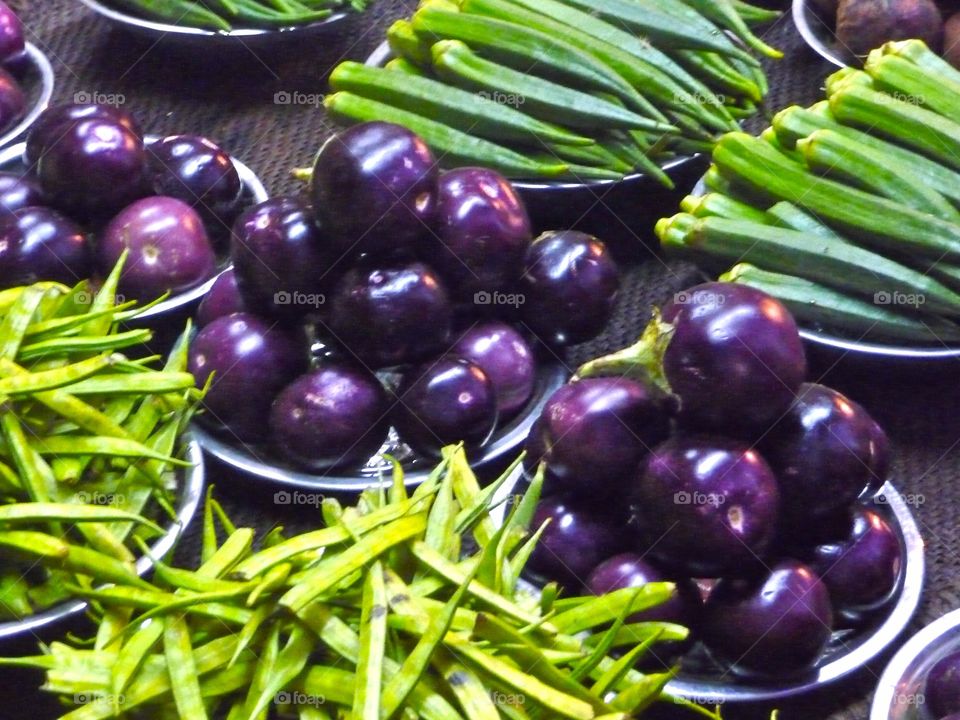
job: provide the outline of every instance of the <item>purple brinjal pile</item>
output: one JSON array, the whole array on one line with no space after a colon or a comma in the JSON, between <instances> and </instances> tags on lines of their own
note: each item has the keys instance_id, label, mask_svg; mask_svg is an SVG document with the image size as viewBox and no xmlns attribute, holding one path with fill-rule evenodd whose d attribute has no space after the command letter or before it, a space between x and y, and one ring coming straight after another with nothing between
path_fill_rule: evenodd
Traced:
<instances>
[{"instance_id":1,"label":"purple brinjal pile","mask_svg":"<svg viewBox=\"0 0 960 720\"><path fill-rule=\"evenodd\" d=\"M922 700L918 701L926 705L930 717L942 720L960 720L960 652L955 651L939 659L930 669L924 682Z\"/></svg>"},{"instance_id":2,"label":"purple brinjal pile","mask_svg":"<svg viewBox=\"0 0 960 720\"><path fill-rule=\"evenodd\" d=\"M211 140L195 135L175 135L147 141L133 115L117 107L97 104L69 104L46 109L27 135L23 161L26 171L0 173L0 287L5 288L41 281L54 281L72 285L85 278L105 278L125 250L130 250L117 291L124 299L151 302L165 294L187 291L212 278L218 270L217 247L226 244L230 224L247 200L241 178L230 156Z\"/></svg>"},{"instance_id":3,"label":"purple brinjal pile","mask_svg":"<svg viewBox=\"0 0 960 720\"><path fill-rule=\"evenodd\" d=\"M7 130L24 116L27 105L27 96L20 82L29 66L30 61L25 48L24 28L20 19L6 3L0 1L0 133Z\"/></svg>"},{"instance_id":4,"label":"purple brinjal pile","mask_svg":"<svg viewBox=\"0 0 960 720\"><path fill-rule=\"evenodd\" d=\"M202 327L192 346L190 368L202 386L212 377L203 421L233 442L269 444L277 457L308 470L364 464L382 446L392 425L403 442L420 455L437 456L444 445L464 441L471 450L484 446L497 427L523 411L535 389L538 343L561 345L589 340L602 330L612 311L619 286L617 267L602 241L574 231L547 233L534 240L525 206L507 179L487 168L465 168L439 173L437 160L419 137L397 125L375 122L355 126L330 139L319 151L312 172L309 197L279 196L246 210L234 223L231 246L234 270L221 276L201 305L197 323Z\"/></svg>"},{"instance_id":5,"label":"purple brinjal pile","mask_svg":"<svg viewBox=\"0 0 960 720\"><path fill-rule=\"evenodd\" d=\"M629 621L666 621L690 626L712 659L739 672L778 677L805 672L821 657L835 629L857 627L886 606L899 582L903 552L899 537L874 506L857 500L875 495L888 474L888 437L864 408L827 386L805 382L808 366L794 319L780 302L751 287L711 282L679 294L656 315L636 346L583 365L575 379L551 396L528 441L528 467L544 462L544 494L533 525L549 520L530 564L537 579L555 581L574 594L583 589L596 594L668 579L678 584L673 601ZM699 649L687 656L692 662L703 653Z\"/></svg>"}]
</instances>

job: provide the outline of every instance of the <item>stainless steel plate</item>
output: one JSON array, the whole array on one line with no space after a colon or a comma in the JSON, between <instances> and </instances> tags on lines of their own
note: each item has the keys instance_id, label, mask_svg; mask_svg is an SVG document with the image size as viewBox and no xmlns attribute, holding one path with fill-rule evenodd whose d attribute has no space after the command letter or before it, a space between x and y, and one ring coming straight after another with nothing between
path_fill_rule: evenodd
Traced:
<instances>
[{"instance_id":1,"label":"stainless steel plate","mask_svg":"<svg viewBox=\"0 0 960 720\"><path fill-rule=\"evenodd\" d=\"M204 450L228 465L255 478L277 485L281 489L291 489L308 491L357 492L389 481L392 466L382 455L389 454L401 461L405 471L405 482L410 487L422 482L436 465L436 459L417 456L405 445L401 443L393 430L384 446L361 468L351 469L335 468L324 474L314 474L301 471L274 455L264 446L245 445L232 438L228 439L204 427L200 419L193 423L193 431ZM558 363L546 363L539 366L536 386L532 397L525 408L505 425L498 427L490 441L471 458L471 465L476 468L492 462L518 449L525 440L531 427L549 398L568 378L568 371Z\"/></svg>"},{"instance_id":2,"label":"stainless steel plate","mask_svg":"<svg viewBox=\"0 0 960 720\"><path fill-rule=\"evenodd\" d=\"M151 545L151 553L156 557L162 557L174 547L195 515L203 496L205 477L203 454L199 443L188 433L184 438L184 457L192 463L192 467L185 469L179 474L180 484L176 506L177 520L168 525L165 533ZM78 615L84 611L87 605L82 599L63 603L19 621L0 622L0 642L26 638L56 624ZM137 573L142 576L152 568L152 562L148 556L142 556L136 563Z\"/></svg>"},{"instance_id":3,"label":"stainless steel plate","mask_svg":"<svg viewBox=\"0 0 960 720\"><path fill-rule=\"evenodd\" d=\"M157 320L166 315L172 315L198 301L209 291L219 275L230 267L229 263L224 262L218 274L201 284L167 299L136 316L135 322L138 325ZM256 174L246 165L235 158L231 158L240 176L249 204L256 204L265 201L270 195ZM0 171L9 172L21 172L25 169L22 162L25 143L18 143L0 151ZM158 139L158 136L147 135L145 139L150 140Z\"/></svg>"},{"instance_id":4,"label":"stainless steel plate","mask_svg":"<svg viewBox=\"0 0 960 720\"><path fill-rule=\"evenodd\" d=\"M85 5L115 25L142 37L158 42L168 41L199 48L246 48L250 50L265 50L277 47L289 41L307 41L324 36L340 26L342 22L358 14L351 11L336 11L324 20L305 25L274 29L239 28L226 32L179 25L133 15L98 0L79 0Z\"/></svg>"},{"instance_id":5,"label":"stainless steel plate","mask_svg":"<svg viewBox=\"0 0 960 720\"><path fill-rule=\"evenodd\" d=\"M879 681L872 705L869 720L931 720L924 710L924 687L927 675L936 663L947 655L960 650L960 610L955 610L940 618L917 633L900 649L887 666Z\"/></svg>"},{"instance_id":6,"label":"stainless steel plate","mask_svg":"<svg viewBox=\"0 0 960 720\"><path fill-rule=\"evenodd\" d=\"M817 53L827 61L839 67L844 67L850 65L858 66L862 64L860 60L836 38L834 28L814 11L808 0L793 0L792 13L794 23L805 42Z\"/></svg>"},{"instance_id":7,"label":"stainless steel plate","mask_svg":"<svg viewBox=\"0 0 960 720\"><path fill-rule=\"evenodd\" d=\"M18 80L27 98L27 108L25 114L21 120L0 136L0 147L4 147L17 140L29 129L39 116L49 105L54 89L54 71L46 55L31 43L26 43L25 47L27 62L27 66L22 80Z\"/></svg>"},{"instance_id":8,"label":"stainless steel plate","mask_svg":"<svg viewBox=\"0 0 960 720\"><path fill-rule=\"evenodd\" d=\"M824 687L860 669L893 644L909 623L919 604L925 576L924 543L915 520L905 499L891 483L887 482L870 502L872 507L888 521L899 537L904 561L895 594L884 608L869 617L860 629L837 631L821 659L810 673L780 681L760 682L716 668L707 672L698 667L696 675L687 667L690 663L682 663L680 674L667 685L667 690L676 695L707 705L735 702L767 702L807 693ZM502 485L493 499L496 508L492 515L496 521L502 522L503 512L518 483L523 483L523 469L518 469L513 477ZM694 647L690 655L699 656L704 654L699 647ZM871 716L870 720L885 720L887 716ZM960 630L956 641L960 645Z\"/></svg>"}]
</instances>

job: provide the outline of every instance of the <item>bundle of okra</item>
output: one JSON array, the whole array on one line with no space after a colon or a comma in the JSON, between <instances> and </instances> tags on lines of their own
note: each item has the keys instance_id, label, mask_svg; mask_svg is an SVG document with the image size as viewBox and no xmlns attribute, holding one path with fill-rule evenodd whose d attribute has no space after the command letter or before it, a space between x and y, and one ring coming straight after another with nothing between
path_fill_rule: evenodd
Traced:
<instances>
[{"instance_id":1,"label":"bundle of okra","mask_svg":"<svg viewBox=\"0 0 960 720\"><path fill-rule=\"evenodd\" d=\"M334 117L350 123L384 119L405 126L423 138L447 167L478 165L496 169L513 179L555 177L614 179L638 170L656 177L667 187L673 184L657 163L676 155L709 151L717 134L737 129L737 121L756 112L767 91L766 77L751 49L771 58L782 55L755 36L749 25L774 20L779 14L734 0L424 0L412 18L394 23L387 35L395 57L383 69L346 61L333 72L325 105Z\"/></svg>"},{"instance_id":2,"label":"bundle of okra","mask_svg":"<svg viewBox=\"0 0 960 720\"><path fill-rule=\"evenodd\" d=\"M186 342L181 342L161 370L152 370L153 358L129 360L118 351L129 348L139 349L151 338L148 329L119 331L117 324L136 315L131 303L115 303L120 264L95 295L84 282L72 289L52 282L0 290L0 500L0 620L23 618L103 582L141 583L133 567L139 545L163 531L144 515L176 514L169 506L176 488L174 468L189 464L174 457L179 439L199 398L186 367Z\"/></svg>"},{"instance_id":3,"label":"bundle of okra","mask_svg":"<svg viewBox=\"0 0 960 720\"><path fill-rule=\"evenodd\" d=\"M863 71L845 68L826 80L827 100L809 108L791 107L781 111L760 138L733 132L719 140L705 182L711 193L683 201L684 213L660 221L656 229L666 253L690 258L717 272L739 262L723 279L752 285L781 299L803 322L858 338L897 339L938 344L960 341L960 141L960 73L917 40L888 43L870 54Z\"/></svg>"},{"instance_id":4,"label":"bundle of okra","mask_svg":"<svg viewBox=\"0 0 960 720\"><path fill-rule=\"evenodd\" d=\"M658 641L685 639L687 629L664 623L631 621L629 616L667 600L675 588L659 582L595 597L561 598L552 584L538 596L518 588L519 575L541 531L528 531L543 483L540 475L523 495L511 497L503 522L493 521L494 495L516 466L482 491L461 448L446 448L442 464L409 496L398 466L391 487L365 491L356 506L344 507L329 497L321 503L325 527L290 538L275 528L253 549L254 531L236 527L210 496L205 509L201 564L193 571L158 562L152 583L142 587L125 583L84 593L104 609L97 634L89 644L54 643L38 657L0 660L0 664L46 670L46 690L80 705L63 715L63 720L99 720L118 717L249 720L291 716L301 720L419 718L430 720L526 720L534 718L629 720L660 698L716 720L719 714L662 693L672 671L644 675L633 667Z\"/></svg>"},{"instance_id":5,"label":"bundle of okra","mask_svg":"<svg viewBox=\"0 0 960 720\"><path fill-rule=\"evenodd\" d=\"M114 4L132 10L148 18L165 21L178 25L228 32L237 27L258 28L285 28L317 22L328 18L334 11L348 6L358 12L365 10L366 0L110 0Z\"/></svg>"}]
</instances>

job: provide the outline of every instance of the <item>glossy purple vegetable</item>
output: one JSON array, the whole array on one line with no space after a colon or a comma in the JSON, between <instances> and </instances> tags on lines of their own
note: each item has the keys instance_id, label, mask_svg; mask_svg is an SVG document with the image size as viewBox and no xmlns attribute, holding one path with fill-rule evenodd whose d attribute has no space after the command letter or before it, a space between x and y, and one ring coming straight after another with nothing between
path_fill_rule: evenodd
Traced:
<instances>
[{"instance_id":1,"label":"glossy purple vegetable","mask_svg":"<svg viewBox=\"0 0 960 720\"><path fill-rule=\"evenodd\" d=\"M619 530L605 518L593 516L579 505L560 497L546 497L539 503L532 522L532 528L537 529L549 518L550 522L528 561L527 569L541 579L557 581L575 595L586 585L591 572L603 559L609 557L622 546Z\"/></svg>"},{"instance_id":2,"label":"glossy purple vegetable","mask_svg":"<svg viewBox=\"0 0 960 720\"><path fill-rule=\"evenodd\" d=\"M663 370L672 389L681 400L681 418L687 426L711 432L744 435L749 439L764 431L787 411L806 375L806 358L794 319L779 301L751 287L727 283L706 283L680 293L663 308L663 319L676 327L663 358Z\"/></svg>"},{"instance_id":3,"label":"glossy purple vegetable","mask_svg":"<svg viewBox=\"0 0 960 720\"><path fill-rule=\"evenodd\" d=\"M174 294L198 285L213 276L216 268L216 259L201 218L192 208L177 199L154 195L135 202L120 212L108 223L97 242L97 265L100 273L106 275L116 263L125 248L129 248L130 253L122 272L119 287L122 295L150 302L168 291Z\"/></svg>"},{"instance_id":4,"label":"glossy purple vegetable","mask_svg":"<svg viewBox=\"0 0 960 720\"><path fill-rule=\"evenodd\" d=\"M41 280L61 282L71 286L91 275L91 253L84 231L69 219L47 207L26 207L9 214L0 215L0 287L4 288L34 283Z\"/></svg>"},{"instance_id":5,"label":"glossy purple vegetable","mask_svg":"<svg viewBox=\"0 0 960 720\"><path fill-rule=\"evenodd\" d=\"M677 436L659 445L649 455L636 483L633 496L639 531L639 548L670 569L696 577L718 577L726 575L741 575L754 571L773 539L780 502L777 480L768 464L753 448L735 441L708 436Z\"/></svg>"},{"instance_id":6,"label":"glossy purple vegetable","mask_svg":"<svg viewBox=\"0 0 960 720\"><path fill-rule=\"evenodd\" d=\"M211 374L215 373L213 382L203 402L205 422L225 431L230 438L248 442L256 442L266 438L270 408L276 395L307 368L307 350L304 343L294 335L278 327L272 322L247 313L239 313L218 318L200 330L190 347L188 369L195 377L198 387L203 387Z\"/></svg>"},{"instance_id":7,"label":"glossy purple vegetable","mask_svg":"<svg viewBox=\"0 0 960 720\"><path fill-rule=\"evenodd\" d=\"M236 276L233 268L229 268L219 275L209 291L204 297L197 310L196 319L198 327L204 327L217 318L239 312L248 311L237 286Z\"/></svg>"},{"instance_id":8,"label":"glossy purple vegetable","mask_svg":"<svg viewBox=\"0 0 960 720\"><path fill-rule=\"evenodd\" d=\"M507 179L495 171L483 168L459 168L441 174L437 190L437 211L434 231L439 243L428 257L461 301L472 303L476 293L506 292L521 275L525 256L532 239L531 225L525 206Z\"/></svg>"},{"instance_id":9,"label":"glossy purple vegetable","mask_svg":"<svg viewBox=\"0 0 960 720\"><path fill-rule=\"evenodd\" d=\"M846 610L868 610L883 604L895 590L902 563L901 547L897 536L890 526L877 512L859 505L854 511L848 534L836 541L819 545L813 551L810 565L829 589L834 608Z\"/></svg>"},{"instance_id":10,"label":"glossy purple vegetable","mask_svg":"<svg viewBox=\"0 0 960 720\"><path fill-rule=\"evenodd\" d=\"M416 135L401 126L384 122L368 122L351 127L330 138L322 147L315 161L311 186L311 198L323 226L331 231L338 254L372 253L379 256L416 250L422 246L434 219L436 204L437 163L426 144Z\"/></svg>"},{"instance_id":11,"label":"glossy purple vegetable","mask_svg":"<svg viewBox=\"0 0 960 720\"><path fill-rule=\"evenodd\" d=\"M789 675L809 668L822 653L831 635L833 613L827 588L810 568L794 560L784 560L773 566L770 572L758 579L741 580L721 579L707 600L701 626L701 637L712 653L741 669L765 675Z\"/></svg>"},{"instance_id":12,"label":"glossy purple vegetable","mask_svg":"<svg viewBox=\"0 0 960 720\"><path fill-rule=\"evenodd\" d=\"M221 147L205 137L193 135L176 135L163 138L148 145L148 158L153 193L178 198L197 210L206 218L221 218L231 220L240 207L243 189L240 177L230 157Z\"/></svg>"},{"instance_id":13,"label":"glossy purple vegetable","mask_svg":"<svg viewBox=\"0 0 960 720\"><path fill-rule=\"evenodd\" d=\"M638 555L629 552L616 555L596 566L587 580L586 588L592 595L603 595L620 589L632 587L641 587L649 583L673 581ZM689 626L695 615L695 608L699 603L699 596L695 584L688 580L681 580L677 583L677 590L669 601L633 615L628 618L629 623L648 622L665 622Z\"/></svg>"},{"instance_id":14,"label":"glossy purple vegetable","mask_svg":"<svg viewBox=\"0 0 960 720\"><path fill-rule=\"evenodd\" d=\"M605 501L620 494L635 474L648 451L670 435L670 399L652 385L621 377L601 377L576 381L561 387L548 400L541 415L539 430L545 451L545 457L558 490L587 501Z\"/></svg>"},{"instance_id":15,"label":"glossy purple vegetable","mask_svg":"<svg viewBox=\"0 0 960 720\"><path fill-rule=\"evenodd\" d=\"M871 452L869 464L870 476L870 482L865 492L865 496L871 496L877 493L890 476L890 443L888 435L880 424L874 420L871 429Z\"/></svg>"},{"instance_id":16,"label":"glossy purple vegetable","mask_svg":"<svg viewBox=\"0 0 960 720\"><path fill-rule=\"evenodd\" d=\"M24 51L25 45L23 24L14 11L4 2L0 2L0 63L4 63Z\"/></svg>"},{"instance_id":17,"label":"glossy purple vegetable","mask_svg":"<svg viewBox=\"0 0 960 720\"><path fill-rule=\"evenodd\" d=\"M398 400L394 408L394 425L402 440L423 455L439 455L441 447L461 441L472 447L482 446L492 434L498 418L495 392L493 384L481 368L468 360L451 356L445 356L424 365L412 368L404 376L396 393Z\"/></svg>"},{"instance_id":18,"label":"glossy purple vegetable","mask_svg":"<svg viewBox=\"0 0 960 720\"><path fill-rule=\"evenodd\" d=\"M53 134L53 142L45 148L37 164L37 174L42 187L54 206L68 212L91 214L116 210L144 195L145 181L146 153L141 139L126 126L111 118L88 118L56 125Z\"/></svg>"},{"instance_id":19,"label":"glossy purple vegetable","mask_svg":"<svg viewBox=\"0 0 960 720\"><path fill-rule=\"evenodd\" d=\"M960 652L955 652L938 661L928 673L924 690L924 694L928 709L933 717L939 717L953 713L960 713Z\"/></svg>"},{"instance_id":20,"label":"glossy purple vegetable","mask_svg":"<svg viewBox=\"0 0 960 720\"><path fill-rule=\"evenodd\" d=\"M278 196L245 210L234 223L230 247L230 251L237 275L238 286L248 306L261 313L289 320L294 320L317 314L326 300L325 290L333 283L330 272L338 258L332 255L328 239L315 221L312 211L301 199L290 196Z\"/></svg>"},{"instance_id":21,"label":"glossy purple vegetable","mask_svg":"<svg viewBox=\"0 0 960 720\"><path fill-rule=\"evenodd\" d=\"M337 284L333 292L327 323L333 337L366 365L377 368L410 363L425 359L444 349L450 333L452 310L447 291L435 271L420 262L412 262L385 266L359 266L346 273Z\"/></svg>"},{"instance_id":22,"label":"glossy purple vegetable","mask_svg":"<svg viewBox=\"0 0 960 720\"><path fill-rule=\"evenodd\" d=\"M524 300L520 308L524 323L544 342L564 345L583 342L599 335L612 315L620 284L617 266L605 245L597 239L583 233L571 230L545 233L533 242L526 255L525 270L518 288Z\"/></svg>"},{"instance_id":23,"label":"glossy purple vegetable","mask_svg":"<svg viewBox=\"0 0 960 720\"><path fill-rule=\"evenodd\" d=\"M328 467L361 463L370 458L385 441L389 427L387 394L376 377L369 372L352 366L331 364L323 366L298 378L281 392L273 403L270 414L271 443L280 456L308 469L318 470Z\"/></svg>"},{"instance_id":24,"label":"glossy purple vegetable","mask_svg":"<svg viewBox=\"0 0 960 720\"><path fill-rule=\"evenodd\" d=\"M67 136L67 127L77 121L83 119L102 119L114 121L126 127L139 138L143 137L140 127L130 114L113 106L90 104L68 104L53 106L44 111L28 132L24 154L24 163L29 167L35 164L48 147L55 145Z\"/></svg>"},{"instance_id":25,"label":"glossy purple vegetable","mask_svg":"<svg viewBox=\"0 0 960 720\"><path fill-rule=\"evenodd\" d=\"M536 359L528 341L512 326L504 322L490 321L475 325L462 334L450 351L453 355L462 357L475 363L487 374L495 389L498 411L501 417L509 416L524 406L532 395L536 379Z\"/></svg>"},{"instance_id":26,"label":"glossy purple vegetable","mask_svg":"<svg viewBox=\"0 0 960 720\"><path fill-rule=\"evenodd\" d=\"M7 70L0 68L0 130L6 130L23 116L26 106L26 97L19 83Z\"/></svg>"},{"instance_id":27,"label":"glossy purple vegetable","mask_svg":"<svg viewBox=\"0 0 960 720\"><path fill-rule=\"evenodd\" d=\"M796 399L787 412L763 439L762 452L776 472L781 484L783 511L789 517L814 518L828 514L852 503L870 484L873 477L871 466L874 456L875 422L862 407L836 391L822 385L806 383L799 387Z\"/></svg>"},{"instance_id":28,"label":"glossy purple vegetable","mask_svg":"<svg viewBox=\"0 0 960 720\"><path fill-rule=\"evenodd\" d=\"M22 208L41 206L45 204L44 194L38 182L33 177L9 172L0 172L0 216L4 215Z\"/></svg>"}]
</instances>

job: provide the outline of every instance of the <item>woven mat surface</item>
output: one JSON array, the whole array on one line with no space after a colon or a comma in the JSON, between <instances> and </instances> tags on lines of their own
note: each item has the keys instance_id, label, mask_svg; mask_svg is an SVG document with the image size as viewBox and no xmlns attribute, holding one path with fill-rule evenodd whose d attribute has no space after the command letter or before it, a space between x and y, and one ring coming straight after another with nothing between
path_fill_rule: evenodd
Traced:
<instances>
[{"instance_id":1,"label":"woven mat surface","mask_svg":"<svg viewBox=\"0 0 960 720\"><path fill-rule=\"evenodd\" d=\"M288 171L293 167L307 164L332 128L317 100L325 92L326 74L343 58L363 59L380 41L387 25L411 4L400 0L380 0L357 22L307 46L272 55L241 50L227 55L170 48L116 29L75 0L12 0L11 4L24 18L30 39L49 55L57 74L56 102L101 95L119 95L150 133L192 132L211 136L252 167L274 194L297 188ZM914 508L927 544L928 576L922 605L911 626L911 632L960 605L960 559L957 518L960 507L960 382L960 362L877 366L847 356L813 356L814 378L842 389L867 407L887 428L896 446L895 479L902 489L925 501ZM634 341L652 306L696 281L692 267L664 262L651 255L647 260L628 269L618 313L603 337L570 352L570 364ZM772 43L787 51L786 59L771 68L771 109L816 100L829 67L809 52L786 17L768 32ZM860 720L867 717L868 701L889 653L871 667L817 695L780 704L782 720ZM315 516L285 512L272 503L272 490L261 489L212 464L207 476L238 523L267 527L280 522L292 529L314 526ZM0 718L42 720L59 716L56 704L36 691L38 677L0 670ZM768 716L769 708L727 707L724 715L731 720ZM187 559L197 548L193 532L178 551ZM300 100L286 104L274 102L279 92ZM685 717L670 710L663 717Z\"/></svg>"}]
</instances>

